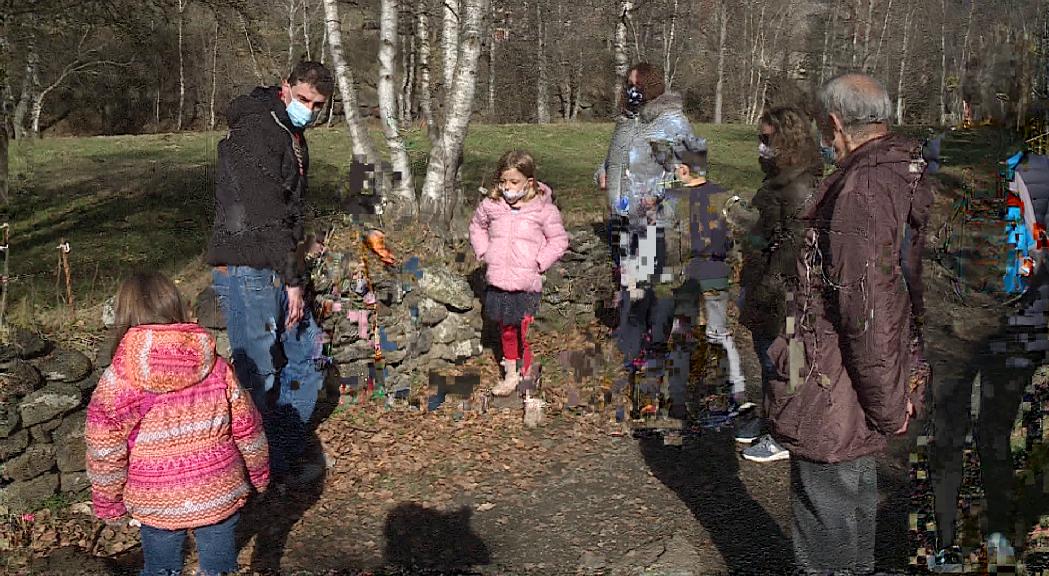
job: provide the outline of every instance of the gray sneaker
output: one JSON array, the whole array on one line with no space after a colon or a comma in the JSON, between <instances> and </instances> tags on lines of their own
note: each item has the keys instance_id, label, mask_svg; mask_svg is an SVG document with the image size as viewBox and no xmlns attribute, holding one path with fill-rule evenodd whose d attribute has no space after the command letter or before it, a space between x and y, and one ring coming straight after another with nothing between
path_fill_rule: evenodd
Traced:
<instances>
[{"instance_id":1,"label":"gray sneaker","mask_svg":"<svg viewBox=\"0 0 1049 576\"><path fill-rule=\"evenodd\" d=\"M773 439L771 435L765 435L752 445L741 452L744 459L761 463L787 459L790 457L789 451L782 447Z\"/></svg>"}]
</instances>

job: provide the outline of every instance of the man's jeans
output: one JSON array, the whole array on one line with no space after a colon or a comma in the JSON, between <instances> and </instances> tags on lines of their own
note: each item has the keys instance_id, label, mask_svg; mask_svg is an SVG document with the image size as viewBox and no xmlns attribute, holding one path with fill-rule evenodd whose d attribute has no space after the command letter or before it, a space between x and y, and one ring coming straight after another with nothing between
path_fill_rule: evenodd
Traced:
<instances>
[{"instance_id":1,"label":"man's jeans","mask_svg":"<svg viewBox=\"0 0 1049 576\"><path fill-rule=\"evenodd\" d=\"M304 317L295 328L284 329L288 302L284 284L273 270L230 265L225 271L216 269L213 273L213 286L225 316L235 371L241 383L251 394L256 406L262 414L270 447L270 467L275 476L286 473L293 462L304 451L308 427L325 375L316 362L322 357L322 331L315 321L309 306L305 306ZM279 387L275 387L279 375Z\"/></svg>"},{"instance_id":2,"label":"man's jeans","mask_svg":"<svg viewBox=\"0 0 1049 576\"><path fill-rule=\"evenodd\" d=\"M193 530L199 557L200 572L201 576L216 576L220 574L232 574L238 570L237 553L234 534L239 518L239 512L214 525L199 527ZM187 530L166 530L143 525L140 529L144 561L144 567L140 576L178 576L183 571L183 548Z\"/></svg>"}]
</instances>

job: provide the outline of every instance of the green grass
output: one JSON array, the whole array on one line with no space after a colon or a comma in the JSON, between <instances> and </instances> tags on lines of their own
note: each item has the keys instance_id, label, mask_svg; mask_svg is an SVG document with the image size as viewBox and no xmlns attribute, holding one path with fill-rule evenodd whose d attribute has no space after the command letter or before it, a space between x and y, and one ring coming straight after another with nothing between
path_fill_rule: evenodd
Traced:
<instances>
[{"instance_id":1,"label":"green grass","mask_svg":"<svg viewBox=\"0 0 1049 576\"><path fill-rule=\"evenodd\" d=\"M78 308L97 303L113 292L118 280L137 269L157 269L172 274L204 269L201 261L212 226L215 149L222 132L113 137L61 138L14 142L11 149L12 201L7 217L11 227L12 308L27 315L55 307L60 294L56 284L57 246L63 237L72 244L71 267ZM599 221L605 212L605 198L592 184L593 171L606 153L612 124L583 123L547 125L472 125L464 151L464 189L469 197L482 183L490 185L495 162L504 151L514 148L528 149L536 157L540 179L553 186L569 226ZM696 124L695 132L710 141L710 179L748 199L762 181L756 158L755 126ZM309 133L312 160L310 202L320 214L338 210L338 189L350 161L349 139L343 127L314 129ZM958 145L945 145L945 152L958 164L972 165L993 177L993 163L1002 157L1006 138L993 131L975 131L951 137ZM423 132L411 131L408 140L418 190L421 186L429 144ZM380 132L373 132L374 142L385 148Z\"/></svg>"}]
</instances>

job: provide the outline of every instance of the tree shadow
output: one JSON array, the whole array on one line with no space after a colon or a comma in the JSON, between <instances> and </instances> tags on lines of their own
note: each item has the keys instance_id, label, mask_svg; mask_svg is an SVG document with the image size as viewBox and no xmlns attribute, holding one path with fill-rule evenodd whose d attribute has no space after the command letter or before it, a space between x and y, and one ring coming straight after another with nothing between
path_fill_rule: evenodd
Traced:
<instances>
[{"instance_id":1,"label":"tree shadow","mask_svg":"<svg viewBox=\"0 0 1049 576\"><path fill-rule=\"evenodd\" d=\"M748 495L748 489L739 476L739 464L736 445L731 431L705 433L699 440L688 441L681 447L665 446L658 437L644 437L639 440L640 450L653 475L677 494L708 533L732 574L793 574L793 553L789 538L784 535L777 523L760 504Z\"/></svg>"},{"instance_id":2,"label":"tree shadow","mask_svg":"<svg viewBox=\"0 0 1049 576\"><path fill-rule=\"evenodd\" d=\"M425 571L437 571L444 573L468 570L475 566L486 565L491 562L490 551L482 538L472 530L470 525L472 510L466 506L448 513L408 502L400 504L388 514L384 528L385 546L384 559L386 566L409 570L413 575Z\"/></svg>"}]
</instances>

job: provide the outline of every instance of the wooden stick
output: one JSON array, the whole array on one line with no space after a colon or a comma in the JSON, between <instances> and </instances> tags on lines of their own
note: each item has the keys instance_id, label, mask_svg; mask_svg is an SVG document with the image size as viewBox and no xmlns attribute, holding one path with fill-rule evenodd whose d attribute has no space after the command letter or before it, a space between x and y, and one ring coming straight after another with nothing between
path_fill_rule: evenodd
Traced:
<instances>
[{"instance_id":1,"label":"wooden stick","mask_svg":"<svg viewBox=\"0 0 1049 576\"><path fill-rule=\"evenodd\" d=\"M6 327L6 313L8 289L9 277L9 265L10 237L9 232L10 228L8 222L1 225L3 231L3 255L4 259L3 268L3 273L0 277L0 330Z\"/></svg>"}]
</instances>

